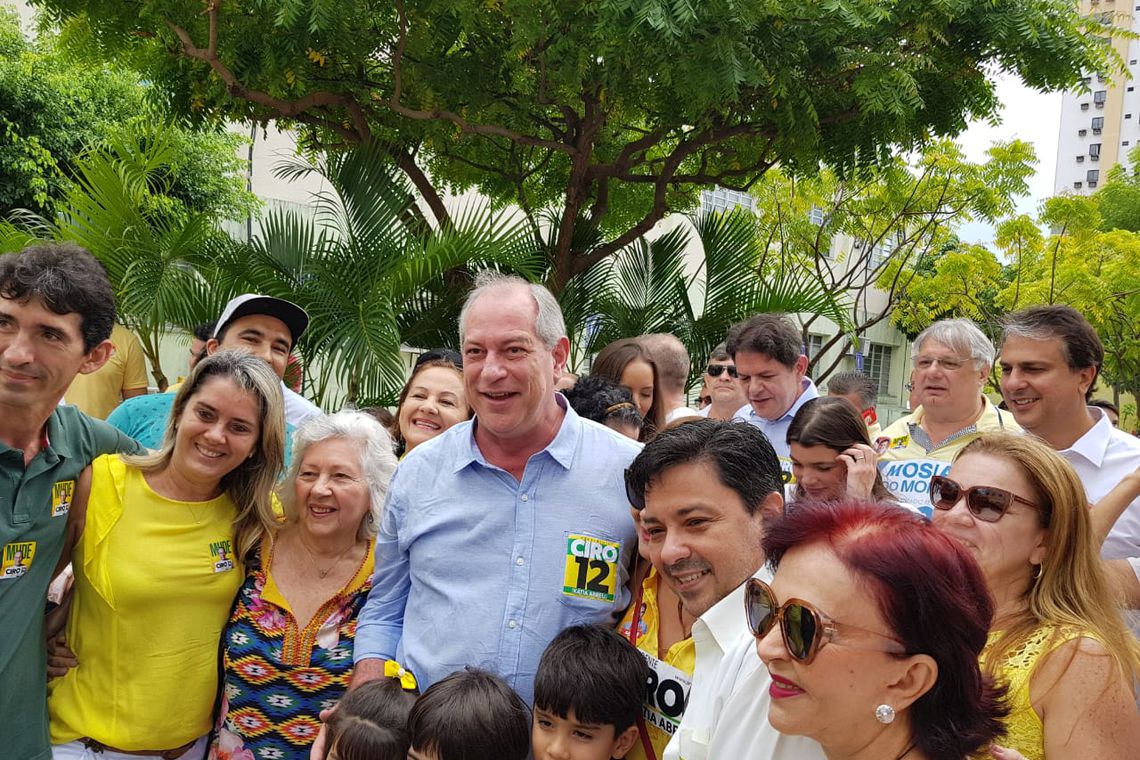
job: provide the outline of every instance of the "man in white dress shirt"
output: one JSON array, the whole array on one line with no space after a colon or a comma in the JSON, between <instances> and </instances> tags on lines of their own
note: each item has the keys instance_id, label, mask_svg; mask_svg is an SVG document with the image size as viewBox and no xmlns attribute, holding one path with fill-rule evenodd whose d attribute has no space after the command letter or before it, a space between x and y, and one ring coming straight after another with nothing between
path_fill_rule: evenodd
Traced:
<instances>
[{"instance_id":1,"label":"man in white dress shirt","mask_svg":"<svg viewBox=\"0 0 1140 760\"><path fill-rule=\"evenodd\" d=\"M703 419L686 422L655 436L630 465L626 478L630 503L640 510L643 539L648 538L648 554L658 574L676 593L685 612L695 620L691 632L696 651L691 690L681 722L665 750L664 760L744 759L753 760L811 760L824 757L817 743L802 737L783 736L768 723L769 675L756 655L754 641L745 619L743 583L753 575L765 576L762 543L765 518L783 512L782 481L779 465L771 444L757 428L739 423Z\"/></svg>"},{"instance_id":2,"label":"man in white dress shirt","mask_svg":"<svg viewBox=\"0 0 1140 760\"><path fill-rule=\"evenodd\" d=\"M1044 440L1071 463L1081 479L1091 503L1097 502L1129 473L1140 467L1140 440L1114 427L1102 409L1087 405L1104 360L1104 350L1096 331L1080 313L1068 306L1036 306L1007 316L1000 355L1002 393L1019 426ZM1134 609L1140 599L1140 498L1130 505L1114 525L1102 547L1102 557L1110 561L1111 573L1127 588ZM1133 630L1140 630L1140 615L1132 613Z\"/></svg>"}]
</instances>

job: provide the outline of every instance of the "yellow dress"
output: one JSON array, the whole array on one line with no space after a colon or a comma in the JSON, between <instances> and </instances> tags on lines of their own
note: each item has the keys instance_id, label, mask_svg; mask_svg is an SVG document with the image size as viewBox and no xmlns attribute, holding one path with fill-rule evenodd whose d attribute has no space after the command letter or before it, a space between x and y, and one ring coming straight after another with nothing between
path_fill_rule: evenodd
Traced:
<instances>
[{"instance_id":1,"label":"yellow dress","mask_svg":"<svg viewBox=\"0 0 1140 760\"><path fill-rule=\"evenodd\" d=\"M244 572L231 546L236 509L227 495L205 502L170 501L151 490L141 473L113 454L95 459L85 527L73 555L75 587L66 637L80 664L49 684L50 732L53 745L87 737L124 751L176 749L209 731L217 686L219 639Z\"/></svg>"},{"instance_id":2,"label":"yellow dress","mask_svg":"<svg viewBox=\"0 0 1140 760\"><path fill-rule=\"evenodd\" d=\"M647 689L647 699L642 709L648 736L657 760L663 756L664 749L680 722L688 697L695 665L695 646L692 637L674 643L666 653L664 660L657 659L660 615L657 594L659 579L654 568L643 581L641 592L637 594L618 627L618 633L630 641L634 613L640 599L640 613L635 638L637 647L642 653L653 672L651 684L655 686L651 697ZM626 756L626 760L649 760L640 738Z\"/></svg>"},{"instance_id":3,"label":"yellow dress","mask_svg":"<svg viewBox=\"0 0 1140 760\"><path fill-rule=\"evenodd\" d=\"M1039 662L1046 656L1067 642L1090 634L1074 628L1043 625L1037 629L999 665L991 670L998 682L1008 686L1007 698L1011 711L1005 720L1006 734L996 741L1001 746L1017 750L1028 760L1045 760L1043 722L1031 703L1030 688L1032 677ZM1002 632L992 631L980 659L984 670L988 669L988 654Z\"/></svg>"}]
</instances>

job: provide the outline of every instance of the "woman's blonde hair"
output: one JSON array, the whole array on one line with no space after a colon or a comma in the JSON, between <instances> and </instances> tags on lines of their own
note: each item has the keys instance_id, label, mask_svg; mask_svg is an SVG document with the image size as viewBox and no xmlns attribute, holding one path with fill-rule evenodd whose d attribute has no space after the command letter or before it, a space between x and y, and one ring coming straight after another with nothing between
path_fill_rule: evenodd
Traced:
<instances>
[{"instance_id":1,"label":"woman's blonde hair","mask_svg":"<svg viewBox=\"0 0 1140 760\"><path fill-rule=\"evenodd\" d=\"M1006 433L982 434L965 447L957 456L976 455L1000 458L1015 464L1030 482L1040 509L1040 525L1047 530L1046 553L1038 573L1026 595L1027 610L1007 626L986 657L990 669L994 670L1042 625L1056 625L1055 637L1060 637L1066 627L1085 631L1102 644L1131 684L1140 673L1140 646L1124 623L1121 600L1114 598L1095 543L1086 494L1079 478L1069 463L1045 443L1031 436Z\"/></svg>"},{"instance_id":2,"label":"woman's blonde hair","mask_svg":"<svg viewBox=\"0 0 1140 760\"><path fill-rule=\"evenodd\" d=\"M286 520L295 525L299 518L294 484L305 455L312 446L328 440L343 439L354 443L359 453L361 469L368 486L370 500L369 511L362 520L357 532L358 539L367 540L376 535L389 484L398 462L394 450L392 437L384 426L370 414L355 410L343 410L333 414L316 416L305 421L294 433L292 459L287 476L282 483L278 492Z\"/></svg>"},{"instance_id":3,"label":"woman's blonde hair","mask_svg":"<svg viewBox=\"0 0 1140 760\"><path fill-rule=\"evenodd\" d=\"M188 404L208 380L215 377L229 379L241 389L253 394L258 403L260 431L257 444L249 457L221 479L220 487L230 498L237 510L234 526L234 545L237 557L244 560L276 522L271 503L272 490L283 468L285 437L284 403L280 380L265 361L245 352L224 350L203 358L195 367L175 396L161 447L156 451L144 454L121 456L125 462L146 474L164 470L171 462L179 420Z\"/></svg>"}]
</instances>

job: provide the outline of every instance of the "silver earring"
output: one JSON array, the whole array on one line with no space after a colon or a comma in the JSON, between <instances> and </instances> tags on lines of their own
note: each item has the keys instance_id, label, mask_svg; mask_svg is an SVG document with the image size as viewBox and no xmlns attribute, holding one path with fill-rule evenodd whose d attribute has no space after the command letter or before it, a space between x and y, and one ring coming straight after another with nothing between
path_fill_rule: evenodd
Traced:
<instances>
[{"instance_id":1,"label":"silver earring","mask_svg":"<svg viewBox=\"0 0 1140 760\"><path fill-rule=\"evenodd\" d=\"M875 708L875 716L878 721L879 722L885 725L893 722L895 718L895 711L890 705L882 704Z\"/></svg>"}]
</instances>

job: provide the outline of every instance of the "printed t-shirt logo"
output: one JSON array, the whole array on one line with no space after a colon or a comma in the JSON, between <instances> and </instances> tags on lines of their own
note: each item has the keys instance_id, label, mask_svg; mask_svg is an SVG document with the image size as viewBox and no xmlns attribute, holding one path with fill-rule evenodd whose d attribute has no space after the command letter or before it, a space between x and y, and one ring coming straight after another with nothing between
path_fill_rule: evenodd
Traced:
<instances>
[{"instance_id":1,"label":"printed t-shirt logo","mask_svg":"<svg viewBox=\"0 0 1140 760\"><path fill-rule=\"evenodd\" d=\"M621 543L579 534L569 534L566 538L566 547L563 594L611 603L615 600L616 588L621 551Z\"/></svg>"},{"instance_id":2,"label":"printed t-shirt logo","mask_svg":"<svg viewBox=\"0 0 1140 760\"><path fill-rule=\"evenodd\" d=\"M36 542L13 542L4 546L0 559L0 580L8 580L22 577L28 570L34 558L36 550Z\"/></svg>"},{"instance_id":3,"label":"printed t-shirt logo","mask_svg":"<svg viewBox=\"0 0 1140 760\"><path fill-rule=\"evenodd\" d=\"M213 572L216 573L234 570L234 563L232 557L232 548L230 539L224 539L210 543L210 550Z\"/></svg>"},{"instance_id":4,"label":"printed t-shirt logo","mask_svg":"<svg viewBox=\"0 0 1140 760\"><path fill-rule=\"evenodd\" d=\"M51 518L68 515L74 495L75 485L75 480L57 481L52 488L52 501Z\"/></svg>"},{"instance_id":5,"label":"printed t-shirt logo","mask_svg":"<svg viewBox=\"0 0 1140 760\"><path fill-rule=\"evenodd\" d=\"M649 676L647 682L646 700L643 706L644 718L649 727L654 728L670 736L675 732L683 716L692 686L692 676L677 668L639 649L649 668Z\"/></svg>"},{"instance_id":6,"label":"printed t-shirt logo","mask_svg":"<svg viewBox=\"0 0 1140 760\"><path fill-rule=\"evenodd\" d=\"M792 461L790 457L778 457L779 462L781 469L781 474L783 485L792 485L796 483L792 468Z\"/></svg>"}]
</instances>

